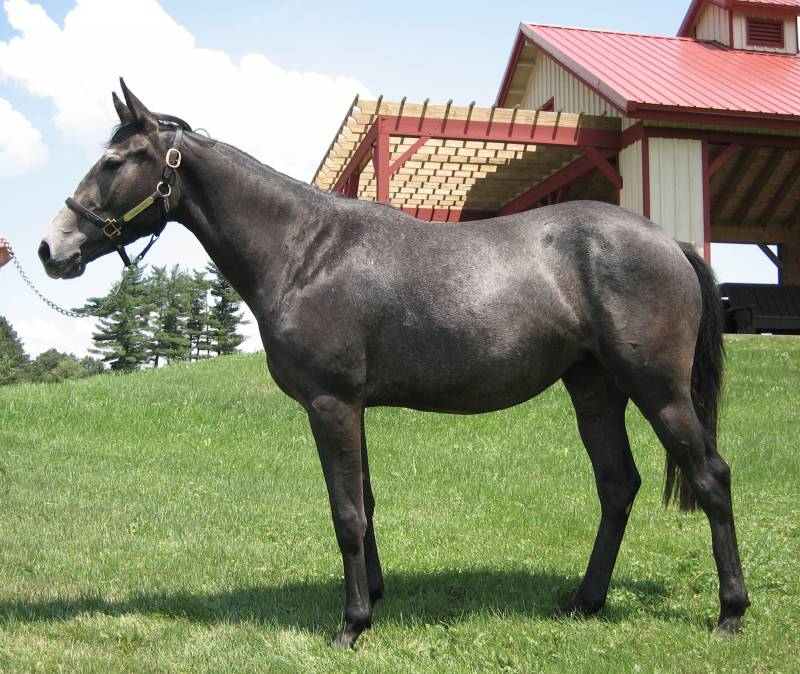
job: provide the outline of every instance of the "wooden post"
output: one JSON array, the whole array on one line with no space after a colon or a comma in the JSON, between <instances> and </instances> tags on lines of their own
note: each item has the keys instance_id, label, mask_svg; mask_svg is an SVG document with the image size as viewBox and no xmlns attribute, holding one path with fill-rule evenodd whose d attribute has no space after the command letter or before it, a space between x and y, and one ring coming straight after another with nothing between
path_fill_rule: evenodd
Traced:
<instances>
[{"instance_id":1,"label":"wooden post","mask_svg":"<svg viewBox=\"0 0 800 674\"><path fill-rule=\"evenodd\" d=\"M711 201L711 184L712 168L710 160L709 142L705 138L702 142L702 183L703 205L703 219L704 223L703 240L703 256L707 264L711 264L711 222L712 218Z\"/></svg>"},{"instance_id":2,"label":"wooden post","mask_svg":"<svg viewBox=\"0 0 800 674\"><path fill-rule=\"evenodd\" d=\"M390 166L390 134L385 128L386 124L383 118L380 118L378 124L378 133L374 151L374 158L376 178L377 202L390 203L390 181L391 177Z\"/></svg>"},{"instance_id":3,"label":"wooden post","mask_svg":"<svg viewBox=\"0 0 800 674\"><path fill-rule=\"evenodd\" d=\"M780 244L779 253L782 264L782 268L779 275L781 285L800 285L800 239L796 242Z\"/></svg>"}]
</instances>

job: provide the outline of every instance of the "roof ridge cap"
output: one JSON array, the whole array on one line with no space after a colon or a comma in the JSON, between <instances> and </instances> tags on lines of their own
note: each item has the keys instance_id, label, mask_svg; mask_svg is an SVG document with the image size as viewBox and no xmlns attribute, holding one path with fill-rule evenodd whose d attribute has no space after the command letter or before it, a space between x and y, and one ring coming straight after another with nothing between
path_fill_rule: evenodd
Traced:
<instances>
[{"instance_id":1,"label":"roof ridge cap","mask_svg":"<svg viewBox=\"0 0 800 674\"><path fill-rule=\"evenodd\" d=\"M546 28L554 28L562 30L611 34L634 36L668 40L673 41L679 41L700 42L693 38L687 37L664 35L660 35L631 31L624 31L608 29L589 28L529 22L522 22L526 25L533 28L539 27Z\"/></svg>"}]
</instances>

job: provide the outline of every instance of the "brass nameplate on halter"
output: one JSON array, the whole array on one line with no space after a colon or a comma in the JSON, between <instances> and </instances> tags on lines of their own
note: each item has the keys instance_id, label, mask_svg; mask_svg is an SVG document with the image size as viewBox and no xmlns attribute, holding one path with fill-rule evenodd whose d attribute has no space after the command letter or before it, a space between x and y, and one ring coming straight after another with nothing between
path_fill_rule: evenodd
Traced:
<instances>
[{"instance_id":1,"label":"brass nameplate on halter","mask_svg":"<svg viewBox=\"0 0 800 674\"><path fill-rule=\"evenodd\" d=\"M151 196L146 199L122 216L122 219L125 223L129 222L155 203L155 199Z\"/></svg>"},{"instance_id":2,"label":"brass nameplate on halter","mask_svg":"<svg viewBox=\"0 0 800 674\"><path fill-rule=\"evenodd\" d=\"M111 239L116 238L122 234L122 230L118 223L115 219L110 219L105 221L102 230L107 237Z\"/></svg>"}]
</instances>

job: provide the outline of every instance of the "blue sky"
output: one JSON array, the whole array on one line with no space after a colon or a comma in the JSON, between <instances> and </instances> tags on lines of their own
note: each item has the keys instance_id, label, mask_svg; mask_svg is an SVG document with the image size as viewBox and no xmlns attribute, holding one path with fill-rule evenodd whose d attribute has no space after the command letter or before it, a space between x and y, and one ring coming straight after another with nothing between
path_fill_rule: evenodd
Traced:
<instances>
[{"instance_id":1,"label":"blue sky","mask_svg":"<svg viewBox=\"0 0 800 674\"><path fill-rule=\"evenodd\" d=\"M308 180L355 93L421 100L492 103L520 20L658 34L675 34L690 0L645 3L626 0L609 3L578 1L560 3L460 1L386 3L229 0L211 3L183 0L57 0L34 3L23 0L6 0L0 13L0 99L14 110L12 120L20 125L14 165L3 172L3 146L0 132L0 235L10 239L24 267L45 293L67 306L78 306L90 295L103 294L120 270L116 256L93 263L81 279L67 282L48 280L34 255L40 238L55 213L97 156L114 120L110 97L117 74L125 75L129 85L152 108L185 116L192 125L208 127L214 136L239 144L266 163ZM0 272L0 314L12 321L32 354L51 346L80 353L90 346L91 321L65 319L50 311L24 286L12 266ZM714 246L713 261L722 280L775 281L774 267L754 248ZM201 265L205 254L178 225L172 224L147 261L157 264ZM282 112L290 103L302 112L292 115Z\"/></svg>"}]
</instances>

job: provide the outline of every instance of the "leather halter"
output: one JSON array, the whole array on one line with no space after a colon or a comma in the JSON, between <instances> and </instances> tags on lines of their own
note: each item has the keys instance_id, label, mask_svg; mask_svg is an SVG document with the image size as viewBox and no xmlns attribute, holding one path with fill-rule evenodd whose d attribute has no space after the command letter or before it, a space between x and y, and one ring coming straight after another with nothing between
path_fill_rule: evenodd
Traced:
<instances>
[{"instance_id":1,"label":"leather halter","mask_svg":"<svg viewBox=\"0 0 800 674\"><path fill-rule=\"evenodd\" d=\"M71 197L66 199L65 203L75 213L100 229L108 239L110 239L126 267L137 264L142 260L158 239L166 226L169 210L169 199L177 177L177 170L183 161L180 147L184 132L184 128L178 125L174 140L165 157L165 164L159 181L153 193L121 216L117 218L105 218L80 204ZM160 222L147 245L135 259L131 261L122 243L123 227L155 204L160 204L162 212Z\"/></svg>"}]
</instances>

